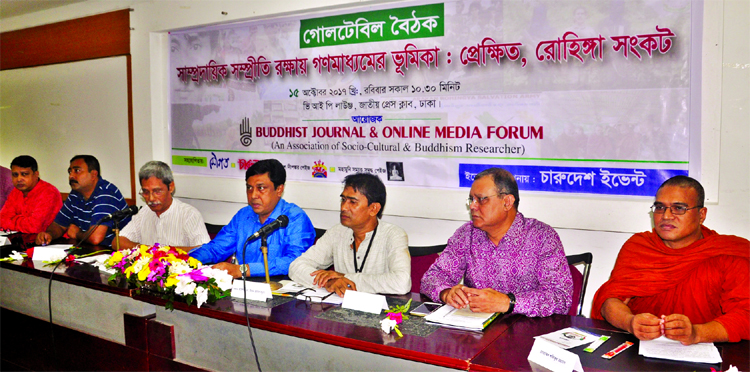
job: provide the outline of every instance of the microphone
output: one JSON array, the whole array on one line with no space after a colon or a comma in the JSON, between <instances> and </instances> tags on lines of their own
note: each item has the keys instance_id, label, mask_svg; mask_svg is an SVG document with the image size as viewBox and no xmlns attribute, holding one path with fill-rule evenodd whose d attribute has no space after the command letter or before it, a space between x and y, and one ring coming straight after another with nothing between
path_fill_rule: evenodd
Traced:
<instances>
[{"instance_id":1,"label":"microphone","mask_svg":"<svg viewBox=\"0 0 750 372\"><path fill-rule=\"evenodd\" d=\"M129 216L136 215L139 211L141 207L133 206L129 206L126 208L109 214L99 221L102 222L113 220L121 220Z\"/></svg>"},{"instance_id":2,"label":"microphone","mask_svg":"<svg viewBox=\"0 0 750 372\"><path fill-rule=\"evenodd\" d=\"M249 241L257 238L262 236L266 236L278 228L282 228L287 226L289 221L288 217L285 215L281 215L275 220L267 225L260 228L257 232L250 236L247 240Z\"/></svg>"}]
</instances>

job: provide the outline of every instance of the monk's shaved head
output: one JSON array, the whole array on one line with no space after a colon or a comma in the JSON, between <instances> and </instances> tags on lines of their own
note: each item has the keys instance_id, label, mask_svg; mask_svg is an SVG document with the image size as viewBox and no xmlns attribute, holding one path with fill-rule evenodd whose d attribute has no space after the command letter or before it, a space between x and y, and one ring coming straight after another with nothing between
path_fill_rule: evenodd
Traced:
<instances>
[{"instance_id":1,"label":"monk's shaved head","mask_svg":"<svg viewBox=\"0 0 750 372\"><path fill-rule=\"evenodd\" d=\"M669 186L674 186L684 188L690 188L696 190L697 196L696 205L702 207L704 206L705 197L705 193L703 187L698 181L693 178L686 176L679 175L671 178L662 183L657 192L663 188Z\"/></svg>"}]
</instances>

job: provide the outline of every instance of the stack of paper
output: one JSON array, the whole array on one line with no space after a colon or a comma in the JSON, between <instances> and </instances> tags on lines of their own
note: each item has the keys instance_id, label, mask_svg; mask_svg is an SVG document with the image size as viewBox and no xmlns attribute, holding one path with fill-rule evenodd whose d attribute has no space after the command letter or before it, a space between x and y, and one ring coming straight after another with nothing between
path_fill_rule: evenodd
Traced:
<instances>
[{"instance_id":1,"label":"stack of paper","mask_svg":"<svg viewBox=\"0 0 750 372\"><path fill-rule=\"evenodd\" d=\"M711 343L700 343L687 346L683 345L678 341L669 339L663 336L659 338L648 341L640 341L639 354L648 357L673 360L713 364L722 362L722 359L717 348Z\"/></svg>"},{"instance_id":2,"label":"stack of paper","mask_svg":"<svg viewBox=\"0 0 750 372\"><path fill-rule=\"evenodd\" d=\"M500 313L486 313L472 312L468 307L461 309L456 309L449 305L444 305L424 318L428 322L463 329L477 331L481 331L497 317Z\"/></svg>"}]
</instances>

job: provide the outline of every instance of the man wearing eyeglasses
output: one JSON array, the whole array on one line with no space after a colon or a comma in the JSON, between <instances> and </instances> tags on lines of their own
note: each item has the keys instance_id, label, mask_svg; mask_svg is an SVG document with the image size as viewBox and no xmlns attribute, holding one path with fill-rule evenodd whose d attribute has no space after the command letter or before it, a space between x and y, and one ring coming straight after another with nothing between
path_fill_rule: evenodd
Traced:
<instances>
[{"instance_id":1,"label":"man wearing eyeglasses","mask_svg":"<svg viewBox=\"0 0 750 372\"><path fill-rule=\"evenodd\" d=\"M708 212L704 205L704 191L698 180L685 176L676 176L664 182L658 190L652 207L654 231L636 234L623 245L609 280L597 292L593 302L592 317L606 320L615 326L630 332L641 340L649 340L664 336L687 345L703 342L737 342L743 339L750 339L750 241L739 237L719 234L702 225Z\"/></svg>"},{"instance_id":2,"label":"man wearing eyeglasses","mask_svg":"<svg viewBox=\"0 0 750 372\"><path fill-rule=\"evenodd\" d=\"M142 244L150 246L156 243L181 248L186 250L207 243L210 239L203 219L200 213L196 208L173 197L175 190L174 178L171 169L166 163L159 161L150 161L143 165L139 172L139 178L141 187L140 194L149 209L142 209L121 232L119 239L119 249L127 249Z\"/></svg>"},{"instance_id":3,"label":"man wearing eyeglasses","mask_svg":"<svg viewBox=\"0 0 750 372\"><path fill-rule=\"evenodd\" d=\"M475 312L518 313L533 317L537 317L568 313L572 301L573 283L561 241L553 228L537 220L525 217L518 211L519 199L518 187L513 175L504 169L490 168L477 174L471 188L468 204L472 221L460 227L449 240L445 250L423 276L420 291L434 300L446 303L456 308L468 308Z\"/></svg>"}]
</instances>

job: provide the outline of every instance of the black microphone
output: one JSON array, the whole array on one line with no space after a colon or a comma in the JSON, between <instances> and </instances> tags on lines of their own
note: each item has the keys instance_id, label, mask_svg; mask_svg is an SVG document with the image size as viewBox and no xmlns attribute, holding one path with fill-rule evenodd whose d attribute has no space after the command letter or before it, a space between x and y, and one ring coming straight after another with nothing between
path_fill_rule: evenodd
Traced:
<instances>
[{"instance_id":1,"label":"black microphone","mask_svg":"<svg viewBox=\"0 0 750 372\"><path fill-rule=\"evenodd\" d=\"M260 228L257 232L250 236L247 240L252 240L257 238L261 236L265 236L269 234L278 228L282 228L287 226L289 221L288 217L285 215L281 215L275 220L267 225Z\"/></svg>"},{"instance_id":2,"label":"black microphone","mask_svg":"<svg viewBox=\"0 0 750 372\"><path fill-rule=\"evenodd\" d=\"M109 214L99 221L102 222L113 220L121 220L129 216L136 215L139 211L141 207L133 206L129 206L126 208Z\"/></svg>"}]
</instances>

